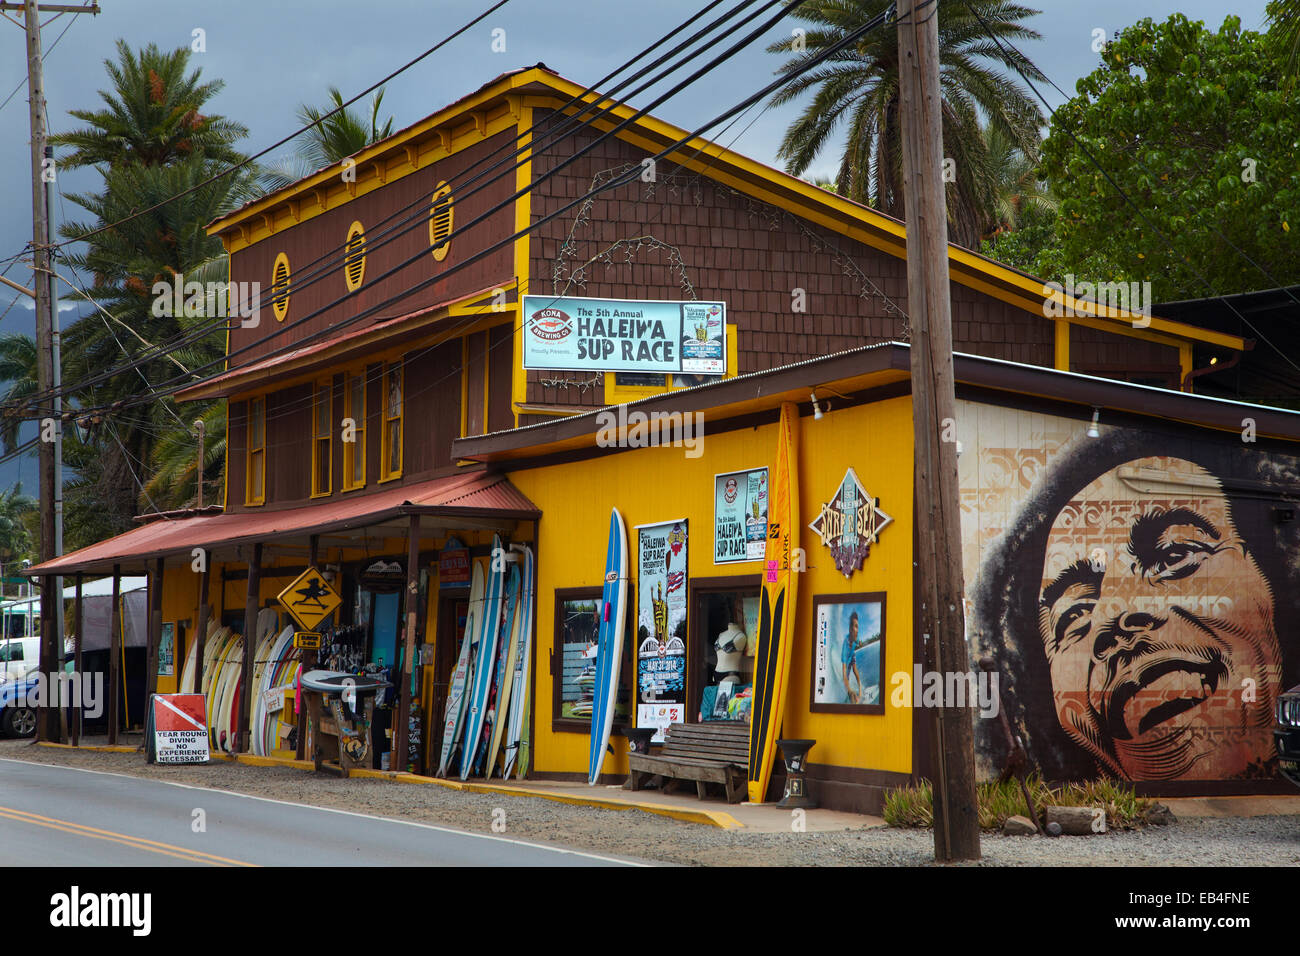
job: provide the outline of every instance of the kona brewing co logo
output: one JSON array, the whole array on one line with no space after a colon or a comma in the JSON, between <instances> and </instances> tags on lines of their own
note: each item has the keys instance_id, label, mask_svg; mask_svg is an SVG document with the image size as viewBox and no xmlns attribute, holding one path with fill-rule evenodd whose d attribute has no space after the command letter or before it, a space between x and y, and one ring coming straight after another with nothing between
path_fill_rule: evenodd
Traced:
<instances>
[{"instance_id":1,"label":"kona brewing co logo","mask_svg":"<svg viewBox=\"0 0 1300 956\"><path fill-rule=\"evenodd\" d=\"M808 526L819 535L823 544L829 548L838 570L848 578L859 568L867 556L871 545L877 542L880 531L893 521L892 517L880 510L878 500L867 494L853 469L849 467L834 497L823 505L817 518Z\"/></svg>"},{"instance_id":2,"label":"kona brewing co logo","mask_svg":"<svg viewBox=\"0 0 1300 956\"><path fill-rule=\"evenodd\" d=\"M538 338L548 341L558 341L568 336L572 330L571 320L568 314L558 308L550 307L536 311L532 317L533 334Z\"/></svg>"}]
</instances>

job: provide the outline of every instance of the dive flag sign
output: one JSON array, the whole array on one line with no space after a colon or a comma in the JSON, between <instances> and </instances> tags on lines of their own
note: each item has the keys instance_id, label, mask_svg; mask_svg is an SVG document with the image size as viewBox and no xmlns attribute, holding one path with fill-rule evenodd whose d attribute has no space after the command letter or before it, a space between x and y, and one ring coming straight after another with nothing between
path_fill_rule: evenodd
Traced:
<instances>
[{"instance_id":1,"label":"dive flag sign","mask_svg":"<svg viewBox=\"0 0 1300 956\"><path fill-rule=\"evenodd\" d=\"M310 567L278 594L278 600L304 631L315 631L318 625L339 607L341 599L318 569Z\"/></svg>"},{"instance_id":2,"label":"dive flag sign","mask_svg":"<svg viewBox=\"0 0 1300 956\"><path fill-rule=\"evenodd\" d=\"M210 760L208 732L205 722L205 694L156 695L152 697L148 716L150 725L146 730L146 738L149 743L147 757L150 762L173 764L206 763Z\"/></svg>"}]
</instances>

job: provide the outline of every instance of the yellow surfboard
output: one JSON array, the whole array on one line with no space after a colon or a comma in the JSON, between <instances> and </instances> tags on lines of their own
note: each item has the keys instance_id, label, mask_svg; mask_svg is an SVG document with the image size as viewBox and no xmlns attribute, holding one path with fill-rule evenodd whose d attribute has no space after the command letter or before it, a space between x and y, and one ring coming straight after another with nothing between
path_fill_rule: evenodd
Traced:
<instances>
[{"instance_id":1,"label":"yellow surfboard","mask_svg":"<svg viewBox=\"0 0 1300 956\"><path fill-rule=\"evenodd\" d=\"M753 698L751 708L748 784L748 798L751 803L763 802L770 780L775 744L780 729L785 706L796 608L796 579L792 561L799 539L797 452L799 413L795 403L783 403L778 430L776 462L769 475L768 533L765 552L758 635L755 652Z\"/></svg>"}]
</instances>

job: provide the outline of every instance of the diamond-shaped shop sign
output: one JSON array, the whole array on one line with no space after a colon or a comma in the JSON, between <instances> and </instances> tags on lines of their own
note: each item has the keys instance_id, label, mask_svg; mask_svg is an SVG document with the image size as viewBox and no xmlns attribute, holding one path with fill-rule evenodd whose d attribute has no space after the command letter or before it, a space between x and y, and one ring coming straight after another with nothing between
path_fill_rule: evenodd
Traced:
<instances>
[{"instance_id":1,"label":"diamond-shaped shop sign","mask_svg":"<svg viewBox=\"0 0 1300 956\"><path fill-rule=\"evenodd\" d=\"M304 631L312 631L341 604L341 598L316 568L310 567L278 595L278 600Z\"/></svg>"},{"instance_id":2,"label":"diamond-shaped shop sign","mask_svg":"<svg viewBox=\"0 0 1300 956\"><path fill-rule=\"evenodd\" d=\"M878 499L869 495L863 487L854 470L849 467L834 496L821 506L818 516L809 526L830 550L837 569L847 578L860 568L872 545L876 543L880 532L894 520L880 508Z\"/></svg>"}]
</instances>

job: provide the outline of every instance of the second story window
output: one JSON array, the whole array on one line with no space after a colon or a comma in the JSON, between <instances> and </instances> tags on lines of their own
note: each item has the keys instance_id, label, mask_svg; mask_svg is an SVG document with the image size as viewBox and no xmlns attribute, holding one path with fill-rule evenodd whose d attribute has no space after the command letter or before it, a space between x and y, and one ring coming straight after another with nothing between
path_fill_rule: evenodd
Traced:
<instances>
[{"instance_id":1,"label":"second story window","mask_svg":"<svg viewBox=\"0 0 1300 956\"><path fill-rule=\"evenodd\" d=\"M399 362L384 365L383 392L380 480L385 481L400 477L402 473L403 389L403 365Z\"/></svg>"},{"instance_id":2,"label":"second story window","mask_svg":"<svg viewBox=\"0 0 1300 956\"><path fill-rule=\"evenodd\" d=\"M328 496L332 489L332 383L329 379L316 384L314 388L313 405L312 475L311 497Z\"/></svg>"},{"instance_id":3,"label":"second story window","mask_svg":"<svg viewBox=\"0 0 1300 956\"><path fill-rule=\"evenodd\" d=\"M265 397L250 399L247 404L247 449L246 458L245 505L262 505L265 501Z\"/></svg>"},{"instance_id":4,"label":"second story window","mask_svg":"<svg viewBox=\"0 0 1300 956\"><path fill-rule=\"evenodd\" d=\"M343 469L342 488L346 491L364 487L366 483L366 380L365 369L361 368L356 374L347 374L344 396L344 407L345 431L343 449Z\"/></svg>"}]
</instances>

